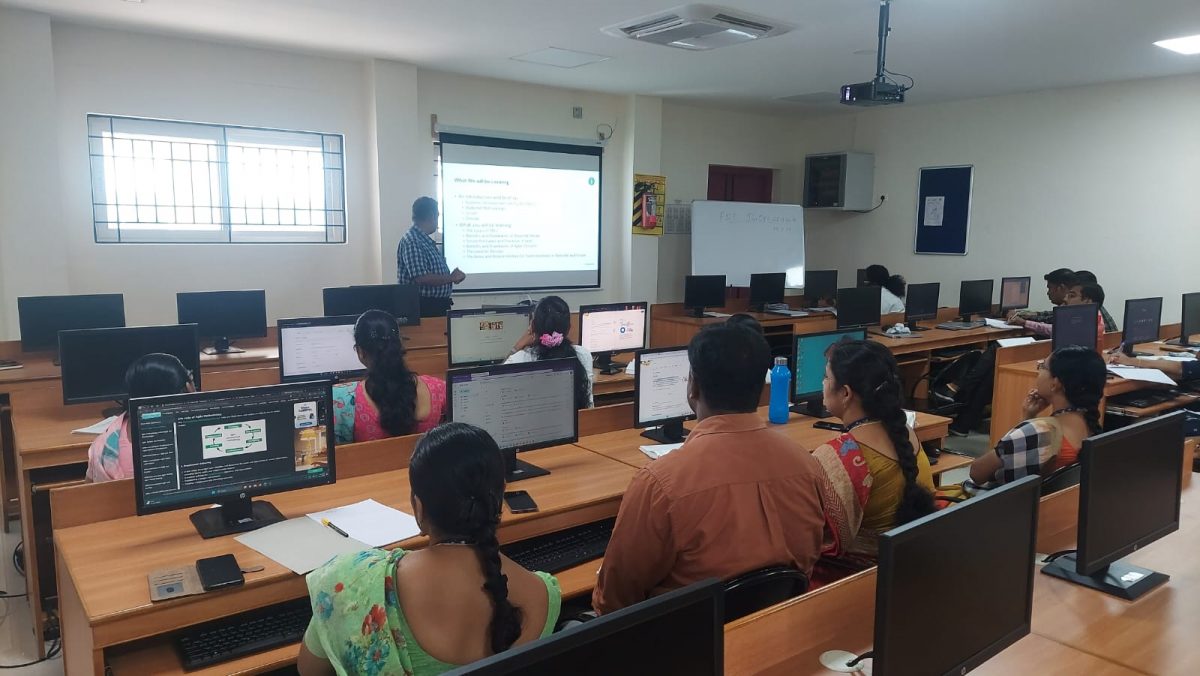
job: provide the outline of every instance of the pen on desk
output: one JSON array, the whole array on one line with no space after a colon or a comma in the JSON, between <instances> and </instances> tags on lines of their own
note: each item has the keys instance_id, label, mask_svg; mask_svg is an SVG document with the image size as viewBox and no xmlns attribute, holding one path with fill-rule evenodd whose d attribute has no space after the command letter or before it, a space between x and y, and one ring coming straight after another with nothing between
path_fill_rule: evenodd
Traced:
<instances>
[{"instance_id":1,"label":"pen on desk","mask_svg":"<svg viewBox=\"0 0 1200 676\"><path fill-rule=\"evenodd\" d=\"M323 525L331 529L344 537L349 537L348 533L347 533L327 519L323 518L321 522Z\"/></svg>"}]
</instances>

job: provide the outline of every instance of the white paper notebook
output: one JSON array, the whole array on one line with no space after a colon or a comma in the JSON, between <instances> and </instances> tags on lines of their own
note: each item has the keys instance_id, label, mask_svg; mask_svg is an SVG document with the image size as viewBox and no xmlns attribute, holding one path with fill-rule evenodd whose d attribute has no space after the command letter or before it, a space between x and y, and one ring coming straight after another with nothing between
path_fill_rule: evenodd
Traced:
<instances>
[{"instance_id":1,"label":"white paper notebook","mask_svg":"<svg viewBox=\"0 0 1200 676\"><path fill-rule=\"evenodd\" d=\"M110 416L98 422L86 427L72 430L72 433L78 434L97 435L102 434L107 428L116 418L116 416Z\"/></svg>"},{"instance_id":2,"label":"white paper notebook","mask_svg":"<svg viewBox=\"0 0 1200 676\"><path fill-rule=\"evenodd\" d=\"M645 445L639 447L642 452L652 459L658 459L681 447L684 443L675 443L671 444Z\"/></svg>"},{"instance_id":3,"label":"white paper notebook","mask_svg":"<svg viewBox=\"0 0 1200 676\"><path fill-rule=\"evenodd\" d=\"M1020 326L1012 325L1003 320L988 318L984 319L986 326L998 329L1018 329L1023 328Z\"/></svg>"},{"instance_id":4,"label":"white paper notebook","mask_svg":"<svg viewBox=\"0 0 1200 676\"><path fill-rule=\"evenodd\" d=\"M374 547L381 547L413 537L420 533L420 529L415 518L409 514L382 504L372 499L368 499L358 503L306 515L318 523L325 518L352 537Z\"/></svg>"},{"instance_id":5,"label":"white paper notebook","mask_svg":"<svg viewBox=\"0 0 1200 676\"><path fill-rule=\"evenodd\" d=\"M307 517L291 519L236 536L235 540L301 575L311 572L339 554L368 550L368 544L339 534L333 530Z\"/></svg>"},{"instance_id":6,"label":"white paper notebook","mask_svg":"<svg viewBox=\"0 0 1200 676\"><path fill-rule=\"evenodd\" d=\"M1030 344L1035 342L1035 338L1031 337L1019 337L1017 338L1002 338L995 341L1002 347L1009 347Z\"/></svg>"},{"instance_id":7,"label":"white paper notebook","mask_svg":"<svg viewBox=\"0 0 1200 676\"><path fill-rule=\"evenodd\" d=\"M1128 367L1116 365L1109 365L1108 371L1124 379L1163 384L1175 386L1177 383L1163 372L1156 369L1152 369Z\"/></svg>"}]
</instances>

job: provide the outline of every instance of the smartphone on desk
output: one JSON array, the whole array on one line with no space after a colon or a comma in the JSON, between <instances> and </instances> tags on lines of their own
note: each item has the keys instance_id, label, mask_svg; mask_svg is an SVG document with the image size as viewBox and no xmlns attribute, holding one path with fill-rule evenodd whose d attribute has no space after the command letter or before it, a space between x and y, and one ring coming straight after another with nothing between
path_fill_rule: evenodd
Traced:
<instances>
[{"instance_id":1,"label":"smartphone on desk","mask_svg":"<svg viewBox=\"0 0 1200 676\"><path fill-rule=\"evenodd\" d=\"M526 490L505 492L503 497L510 510L514 514L537 512L539 508Z\"/></svg>"},{"instance_id":2,"label":"smartphone on desk","mask_svg":"<svg viewBox=\"0 0 1200 676\"><path fill-rule=\"evenodd\" d=\"M244 584L244 578L241 568L233 554L228 554L220 556L196 560L196 570L203 589L207 591L237 586Z\"/></svg>"}]
</instances>

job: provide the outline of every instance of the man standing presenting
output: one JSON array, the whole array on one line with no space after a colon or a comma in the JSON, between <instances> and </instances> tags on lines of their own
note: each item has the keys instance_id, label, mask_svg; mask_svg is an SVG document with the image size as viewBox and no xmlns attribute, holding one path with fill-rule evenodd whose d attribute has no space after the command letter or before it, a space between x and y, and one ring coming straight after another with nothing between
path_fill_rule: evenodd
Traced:
<instances>
[{"instance_id":1,"label":"man standing presenting","mask_svg":"<svg viewBox=\"0 0 1200 676\"><path fill-rule=\"evenodd\" d=\"M406 235L400 240L397 251L397 281L401 284L415 284L419 286L421 317L445 316L451 305L452 286L465 280L466 274L457 268L451 273L442 253L438 249L431 235L436 231L439 213L437 201L429 197L421 197L414 201L412 208L412 226Z\"/></svg>"}]
</instances>

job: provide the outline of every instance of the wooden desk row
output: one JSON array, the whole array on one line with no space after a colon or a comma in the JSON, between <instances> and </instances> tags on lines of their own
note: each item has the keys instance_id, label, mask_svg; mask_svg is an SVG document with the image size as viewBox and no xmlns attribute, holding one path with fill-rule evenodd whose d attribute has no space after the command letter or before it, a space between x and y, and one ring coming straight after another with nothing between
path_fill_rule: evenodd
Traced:
<instances>
[{"instance_id":1,"label":"wooden desk row","mask_svg":"<svg viewBox=\"0 0 1200 676\"><path fill-rule=\"evenodd\" d=\"M167 674L180 670L168 634L190 625L305 595L303 579L230 538L200 539L183 510L136 518L131 481L59 489L53 492L56 554L67 673L99 673L106 660L116 673L150 673L151 665L168 665ZM635 430L614 430L582 438L578 444L528 452L522 458L552 471L550 475L521 482L541 507L538 513L502 516L500 542L515 541L616 515L623 491L637 469L649 461L636 448L644 441ZM395 462L407 463L407 457L392 456L378 472L351 476L333 485L274 495L269 500L289 518L370 497L409 512L407 470L395 468ZM150 604L146 577L150 570L233 552L243 566L263 565L264 571L247 575L246 585L238 589ZM590 562L557 575L566 598L587 594L594 584L598 562ZM243 667L256 670L295 659L295 646L194 673L228 673ZM812 428L813 419L797 416L779 429L813 448L837 433ZM926 440L945 433L947 419L921 415L918 419L918 436ZM339 458L339 471L362 472L363 453L354 458ZM592 423L593 429L602 429L623 414L633 415L631 405L623 406L604 423ZM390 444L413 444L413 437L374 443L380 451ZM108 497L102 501L116 504L98 512L91 507L101 493ZM397 544L408 548L424 545L422 537Z\"/></svg>"}]
</instances>

